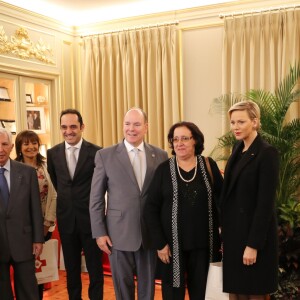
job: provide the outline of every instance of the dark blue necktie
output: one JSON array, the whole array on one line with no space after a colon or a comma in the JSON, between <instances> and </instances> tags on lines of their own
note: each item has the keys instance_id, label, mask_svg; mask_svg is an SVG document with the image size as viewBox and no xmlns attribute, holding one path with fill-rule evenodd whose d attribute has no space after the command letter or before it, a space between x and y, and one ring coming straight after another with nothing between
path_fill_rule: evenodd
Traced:
<instances>
[{"instance_id":1,"label":"dark blue necktie","mask_svg":"<svg viewBox=\"0 0 300 300\"><path fill-rule=\"evenodd\" d=\"M4 175L5 168L0 168L0 190L2 198L4 205L4 206L6 209L8 204L9 198L9 191L7 181Z\"/></svg>"}]
</instances>

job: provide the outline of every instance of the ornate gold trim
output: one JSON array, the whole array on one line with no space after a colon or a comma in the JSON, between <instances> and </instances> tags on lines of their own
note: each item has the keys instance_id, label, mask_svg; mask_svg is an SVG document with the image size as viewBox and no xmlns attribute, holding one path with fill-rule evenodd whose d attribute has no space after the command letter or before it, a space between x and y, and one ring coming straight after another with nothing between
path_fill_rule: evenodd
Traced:
<instances>
[{"instance_id":1,"label":"ornate gold trim","mask_svg":"<svg viewBox=\"0 0 300 300\"><path fill-rule=\"evenodd\" d=\"M15 33L15 35L10 37L10 41L4 30L3 26L0 26L0 54L7 54L7 53L15 55L22 59L27 59L34 58L48 64L55 64L53 60L49 56L53 56L53 51L50 46L45 44L41 37L37 43L32 42L29 37L28 32L25 28L20 27Z\"/></svg>"}]
</instances>

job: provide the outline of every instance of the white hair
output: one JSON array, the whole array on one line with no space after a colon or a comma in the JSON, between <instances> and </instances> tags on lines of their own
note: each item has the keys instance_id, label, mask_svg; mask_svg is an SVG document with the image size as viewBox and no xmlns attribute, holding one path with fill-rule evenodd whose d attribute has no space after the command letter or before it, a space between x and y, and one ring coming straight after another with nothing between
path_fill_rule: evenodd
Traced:
<instances>
[{"instance_id":1,"label":"white hair","mask_svg":"<svg viewBox=\"0 0 300 300\"><path fill-rule=\"evenodd\" d=\"M10 144L12 144L12 135L10 131L5 128L1 128L0 126L0 135L7 135L7 136L9 140Z\"/></svg>"}]
</instances>

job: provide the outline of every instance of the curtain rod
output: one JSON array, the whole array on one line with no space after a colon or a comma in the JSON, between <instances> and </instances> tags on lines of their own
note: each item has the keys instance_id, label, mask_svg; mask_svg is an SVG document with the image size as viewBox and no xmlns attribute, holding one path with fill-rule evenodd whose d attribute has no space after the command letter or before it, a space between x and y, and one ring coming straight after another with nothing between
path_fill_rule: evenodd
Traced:
<instances>
[{"instance_id":1,"label":"curtain rod","mask_svg":"<svg viewBox=\"0 0 300 300\"><path fill-rule=\"evenodd\" d=\"M290 6L285 6L275 7L265 8L258 10L244 11L228 13L229 14L219 14L219 18L233 17L237 16L246 15L256 14L261 13L274 11L278 11L288 9L295 9L300 7L299 3L298 5Z\"/></svg>"},{"instance_id":2,"label":"curtain rod","mask_svg":"<svg viewBox=\"0 0 300 300\"><path fill-rule=\"evenodd\" d=\"M179 23L179 21L171 21L173 22L160 23L156 24L142 25L137 27L133 27L120 29L104 32L94 34L86 35L81 36L81 38L93 37L96 36L115 33L126 31L138 30L142 29L159 27L171 25L178 25Z\"/></svg>"}]
</instances>

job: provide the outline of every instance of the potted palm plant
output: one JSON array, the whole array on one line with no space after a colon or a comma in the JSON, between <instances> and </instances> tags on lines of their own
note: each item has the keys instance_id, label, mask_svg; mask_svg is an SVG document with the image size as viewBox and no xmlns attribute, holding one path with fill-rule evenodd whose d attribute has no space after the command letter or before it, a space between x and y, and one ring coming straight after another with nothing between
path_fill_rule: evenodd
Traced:
<instances>
[{"instance_id":1,"label":"potted palm plant","mask_svg":"<svg viewBox=\"0 0 300 300\"><path fill-rule=\"evenodd\" d=\"M211 106L211 112L218 112L227 113L230 106L239 101L246 99L256 102L260 108L261 112L261 129L260 134L271 144L276 147L280 155L280 161L279 182L276 195L276 202L278 215L279 225L278 231L279 235L279 283L278 292L271 296L274 299L300 299L300 197L299 193L300 185L300 118L295 118L289 121L287 119L287 115L293 104L300 101L300 63L290 68L289 72L279 85L274 93L267 91L253 89L243 95L224 95L214 100ZM227 160L231 149L235 142L234 136L229 132L219 138L218 143L212 154L216 160Z\"/></svg>"}]
</instances>

